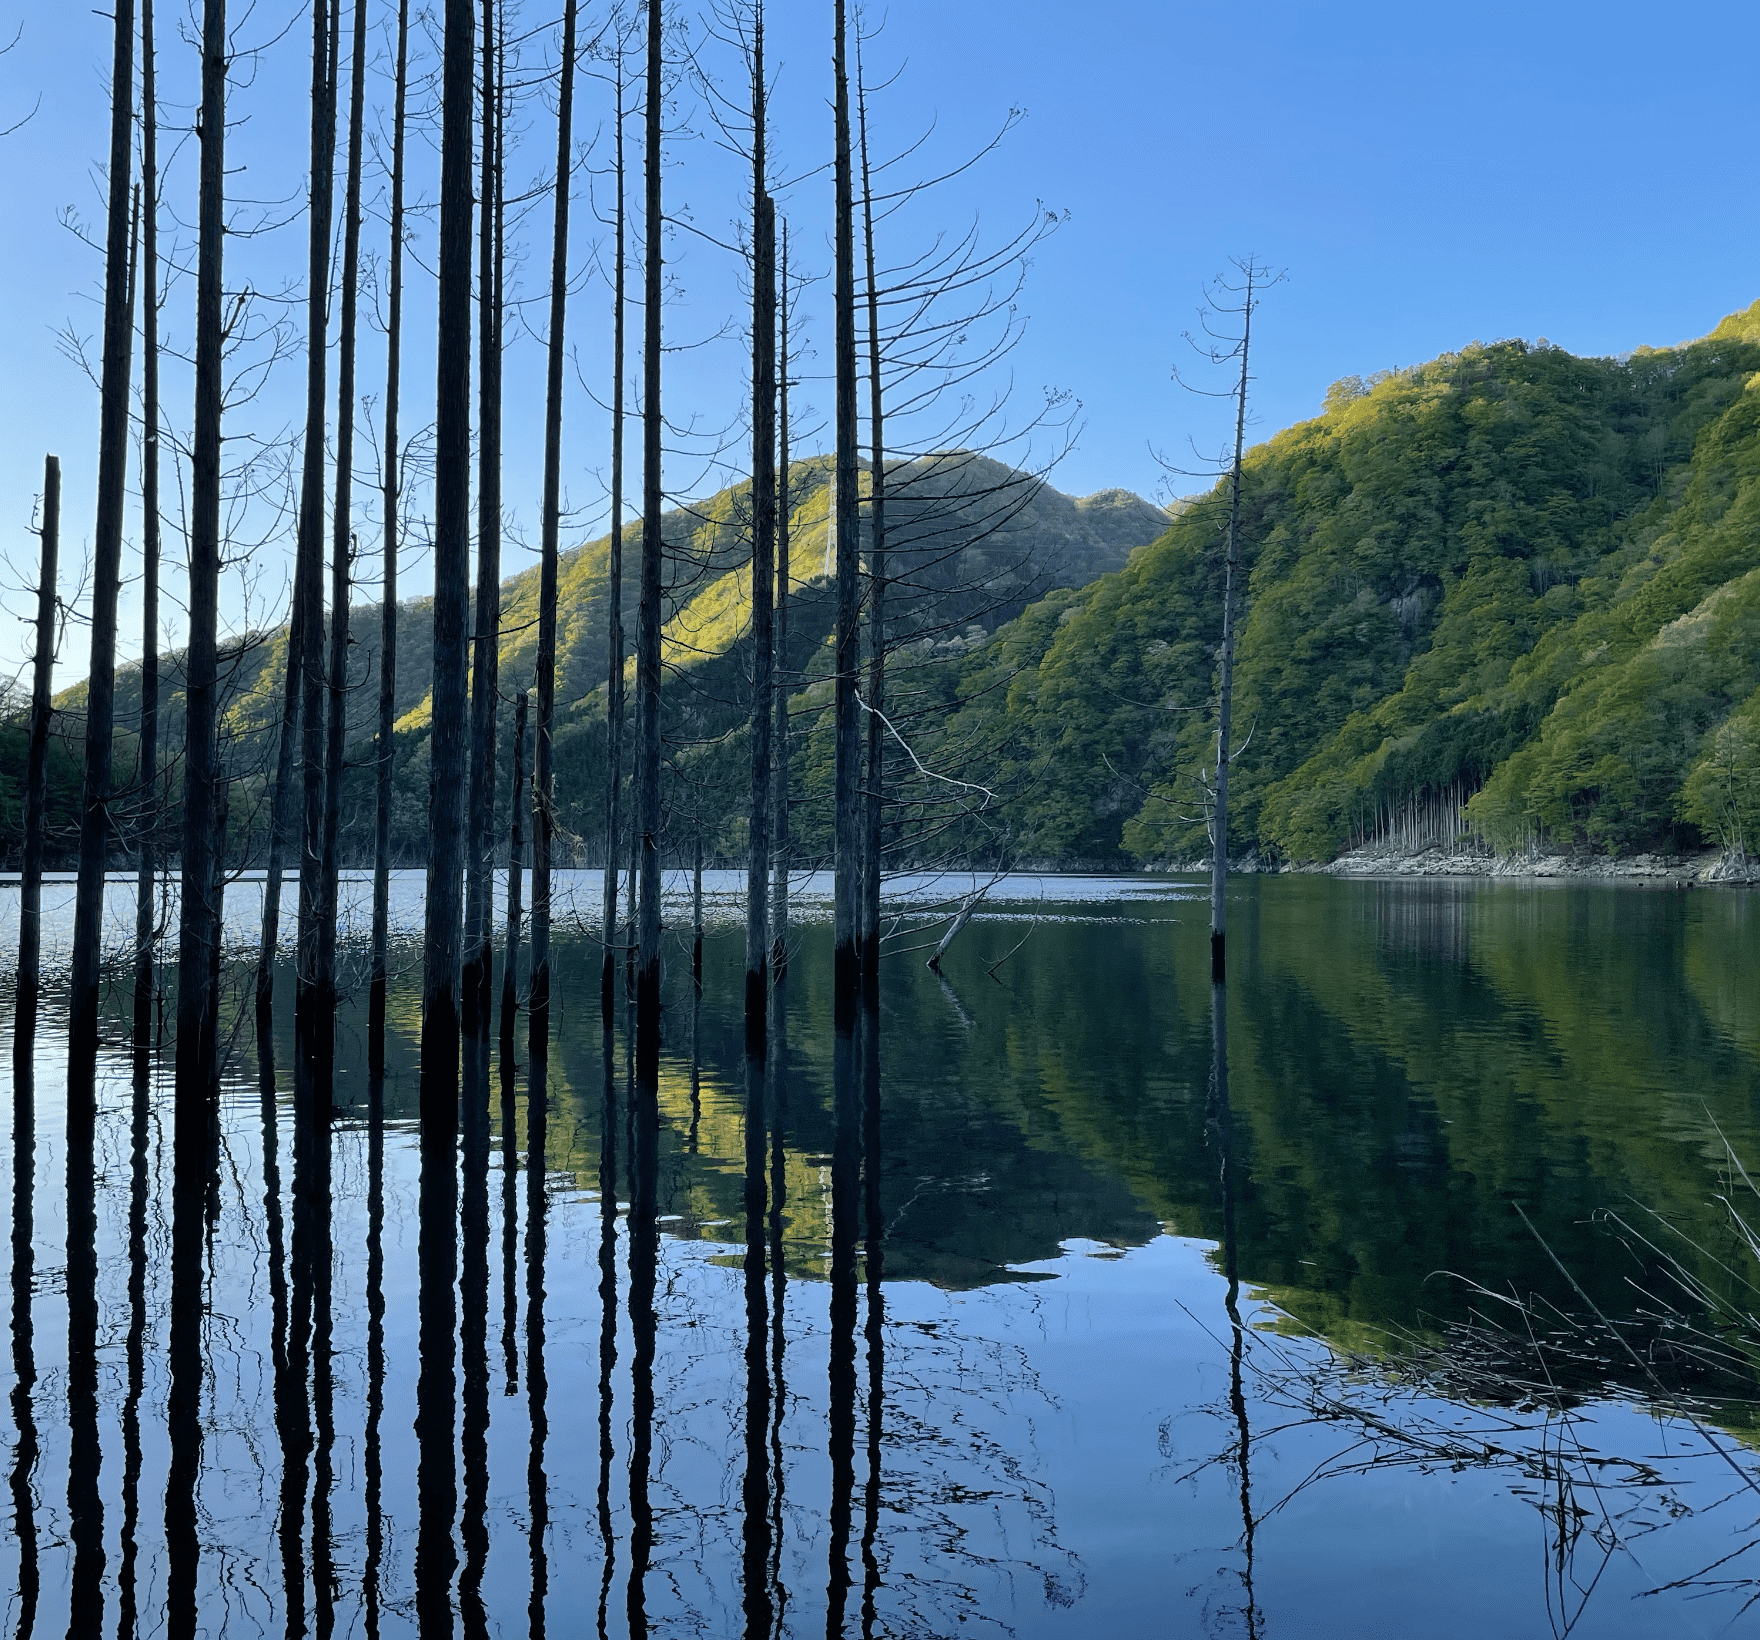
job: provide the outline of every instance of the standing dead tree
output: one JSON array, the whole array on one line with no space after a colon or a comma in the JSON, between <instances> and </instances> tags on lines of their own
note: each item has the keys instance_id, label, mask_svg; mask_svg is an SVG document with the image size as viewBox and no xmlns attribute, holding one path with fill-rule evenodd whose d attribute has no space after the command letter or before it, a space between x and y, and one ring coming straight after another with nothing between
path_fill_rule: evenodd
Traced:
<instances>
[{"instance_id":1,"label":"standing dead tree","mask_svg":"<svg viewBox=\"0 0 1760 1640\"><path fill-rule=\"evenodd\" d=\"M1222 985L1226 977L1226 889L1228 854L1228 791L1231 762L1237 754L1232 745L1232 699L1243 460L1253 315L1267 286L1278 282L1282 275L1270 273L1254 256L1232 259L1240 282L1219 277L1208 287L1200 314L1205 339L1186 338L1210 365L1238 367L1237 382L1221 396L1233 399L1234 431L1232 454L1226 465L1229 501L1225 542L1223 605L1217 663L1217 721L1214 773L1208 779L1200 772L1209 824L1211 855L1211 967L1213 984ZM1214 316L1234 316L1241 321L1238 336L1215 329Z\"/></svg>"},{"instance_id":2,"label":"standing dead tree","mask_svg":"<svg viewBox=\"0 0 1760 1640\"><path fill-rule=\"evenodd\" d=\"M767 1045L770 929L768 925L769 813L771 798L771 731L773 707L774 572L777 501L776 444L776 270L775 215L767 178L767 101L762 0L754 0L750 56L752 139L752 428L751 525L752 685L750 719L751 791L749 811L745 996L747 1061L763 1062ZM752 1084L761 1114L762 1081Z\"/></svg>"},{"instance_id":3,"label":"standing dead tree","mask_svg":"<svg viewBox=\"0 0 1760 1640\"><path fill-rule=\"evenodd\" d=\"M443 58L438 327L436 380L434 586L431 760L421 1051L421 1110L424 1144L424 1204L436 1224L440 1201L429 1193L431 1168L435 1187L451 1202L457 1194L453 1144L457 1127L464 809L469 779L466 660L470 597L469 511L471 288L474 18L472 0L446 0Z\"/></svg>"},{"instance_id":4,"label":"standing dead tree","mask_svg":"<svg viewBox=\"0 0 1760 1640\"><path fill-rule=\"evenodd\" d=\"M132 331L130 316L130 201L134 64L134 0L118 0L115 6L105 285L96 520L93 549L93 586L79 861L72 957L68 1083L69 1122L88 1119L96 1068L103 912L111 816L116 634L126 482Z\"/></svg>"},{"instance_id":5,"label":"standing dead tree","mask_svg":"<svg viewBox=\"0 0 1760 1640\"><path fill-rule=\"evenodd\" d=\"M392 142L390 237L387 280L387 370L382 478L383 552L376 784L375 844L369 1018L369 1058L372 1069L383 1071L389 916L390 829L394 774L395 697L397 652L397 585L400 490L399 410L404 219L404 183L409 17L409 0L399 0Z\"/></svg>"},{"instance_id":6,"label":"standing dead tree","mask_svg":"<svg viewBox=\"0 0 1760 1640\"><path fill-rule=\"evenodd\" d=\"M867 114L867 91L862 62L862 29L858 19L856 47L858 115L865 261L870 414L869 651L861 922L860 938L864 997L873 1023L878 1006L885 726L886 618L885 458L882 361L872 187Z\"/></svg>"},{"instance_id":7,"label":"standing dead tree","mask_svg":"<svg viewBox=\"0 0 1760 1640\"><path fill-rule=\"evenodd\" d=\"M218 600L221 552L221 420L223 404L223 284L225 169L226 33L224 0L207 0L204 12L198 227L195 395L192 432L189 552L189 637L186 662L186 721L183 763L183 821L179 929L175 1131L180 1175L191 1176L205 1164L218 1030L217 966L220 929L216 896L220 840L215 821L225 822L224 782L217 738L219 693Z\"/></svg>"},{"instance_id":8,"label":"standing dead tree","mask_svg":"<svg viewBox=\"0 0 1760 1640\"><path fill-rule=\"evenodd\" d=\"M343 766L346 743L347 679L352 532L352 471L354 440L357 318L361 219L361 187L367 11L366 0L356 0L353 25L350 119L344 204L342 283L339 326L338 401L329 648L328 701L316 980L317 1061L326 1087L330 1081L336 1003L336 929L339 913L339 847Z\"/></svg>"},{"instance_id":9,"label":"standing dead tree","mask_svg":"<svg viewBox=\"0 0 1760 1640\"><path fill-rule=\"evenodd\" d=\"M325 485L328 308L333 207L337 37L339 29L339 0L314 0L312 14L312 67L308 247L306 416L293 598L299 608L292 624L298 635L301 814L295 1019L300 1045L296 1060L308 1076L314 1063L312 1032L324 1007L316 991L321 909L325 742L322 580L326 521Z\"/></svg>"},{"instance_id":10,"label":"standing dead tree","mask_svg":"<svg viewBox=\"0 0 1760 1640\"><path fill-rule=\"evenodd\" d=\"M462 978L462 1023L467 1055L466 1092L474 1103L486 1100L494 937L492 908L499 626L500 622L502 259L502 186L498 27L495 0L482 0L478 303L478 562L471 667L470 807L467 822L465 933Z\"/></svg>"},{"instance_id":11,"label":"standing dead tree","mask_svg":"<svg viewBox=\"0 0 1760 1640\"><path fill-rule=\"evenodd\" d=\"M161 810L158 773L159 667L158 644L160 552L159 478L159 309L157 235L158 197L156 70L153 0L142 0L142 262L143 422L141 463L143 646L141 663L138 780L141 804L138 841L135 959L134 1034L137 1047L145 1048L151 1037L154 982L154 948L158 934L155 901L158 830Z\"/></svg>"},{"instance_id":12,"label":"standing dead tree","mask_svg":"<svg viewBox=\"0 0 1760 1640\"><path fill-rule=\"evenodd\" d=\"M499 1032L504 1060L511 1060L517 1005L517 974L522 916L523 821L526 807L525 776L525 747L529 696L522 690L515 701L510 798L509 870L506 909L505 953Z\"/></svg>"},{"instance_id":13,"label":"standing dead tree","mask_svg":"<svg viewBox=\"0 0 1760 1640\"><path fill-rule=\"evenodd\" d=\"M15 1010L15 1043L17 1052L28 1060L33 1048L38 1007L41 928L41 888L47 819L47 769L52 700L52 673L56 647L57 579L60 506L60 467L57 457L46 456L40 532L41 549L32 697L25 794L17 991Z\"/></svg>"},{"instance_id":14,"label":"standing dead tree","mask_svg":"<svg viewBox=\"0 0 1760 1640\"><path fill-rule=\"evenodd\" d=\"M637 1021L637 1083L645 1101L657 1095L660 1022L661 648L663 537L661 373L664 221L662 213L663 23L663 0L648 0L645 107L644 333L643 364L643 530L637 648L636 832L640 851L640 871L636 979Z\"/></svg>"},{"instance_id":15,"label":"standing dead tree","mask_svg":"<svg viewBox=\"0 0 1760 1640\"><path fill-rule=\"evenodd\" d=\"M607 1030L614 1022L616 961L615 932L618 925L618 886L622 817L620 813L625 719L625 638L622 607L624 478L626 275L625 57L623 31L614 23L611 35L614 106L614 176L616 195L614 214L611 482L608 582L607 817L602 933L601 1012Z\"/></svg>"},{"instance_id":16,"label":"standing dead tree","mask_svg":"<svg viewBox=\"0 0 1760 1640\"><path fill-rule=\"evenodd\" d=\"M861 746L857 714L859 574L857 367L853 243L853 195L845 0L834 0L835 145L835 332L835 470L834 474L836 611L834 643L834 849L834 994L839 1037L853 1031L855 994L859 981L859 902L861 841L860 770Z\"/></svg>"},{"instance_id":17,"label":"standing dead tree","mask_svg":"<svg viewBox=\"0 0 1760 1640\"><path fill-rule=\"evenodd\" d=\"M563 22L563 48L560 74L546 393L546 415L538 641L534 672L537 697L537 720L534 743L532 900L529 1052L534 1060L548 1056L550 982L551 869L554 828L554 688L561 497L561 443L568 275L567 271L573 99L577 16L577 0L567 0Z\"/></svg>"},{"instance_id":18,"label":"standing dead tree","mask_svg":"<svg viewBox=\"0 0 1760 1640\"><path fill-rule=\"evenodd\" d=\"M789 314L787 228L785 221L781 230L777 384L779 453L777 476L776 587L774 616L772 685L774 722L771 839L774 861L774 887L772 905L772 983L779 982L786 976L789 905L789 794L788 617L790 584L789 387Z\"/></svg>"}]
</instances>

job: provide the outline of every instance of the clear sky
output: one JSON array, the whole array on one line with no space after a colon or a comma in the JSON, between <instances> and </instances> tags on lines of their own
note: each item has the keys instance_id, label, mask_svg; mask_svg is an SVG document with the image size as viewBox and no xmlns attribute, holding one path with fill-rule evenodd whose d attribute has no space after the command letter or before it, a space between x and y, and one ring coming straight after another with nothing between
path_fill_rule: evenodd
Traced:
<instances>
[{"instance_id":1,"label":"clear sky","mask_svg":"<svg viewBox=\"0 0 1760 1640\"><path fill-rule=\"evenodd\" d=\"M929 173L963 157L1017 107L1027 114L995 154L887 226L899 260L976 218L992 243L1043 205L1069 218L1035 254L1021 304L1028 326L1009 363L1021 409L1056 387L1080 401L1081 438L1053 479L1076 494L1118 484L1155 496L1171 487L1150 449L1214 448L1224 433L1216 408L1172 384L1204 279L1247 251L1288 272L1259 319L1254 406L1259 437L1315 412L1334 378L1410 364L1477 339L1541 336L1583 354L1683 341L1760 296L1752 67L1760 52L1760 11L1710 0L1493 3L1192 5L1125 0L897 0L871 10L870 78L898 74L873 103L876 149L889 152L934 127L913 167ZM82 4L0 0L22 33L0 64L0 125L38 111L0 144L7 253L0 261L0 548L7 556L5 609L23 615L36 544L28 532L45 449L62 457L64 593L91 539L97 393L61 345L63 327L96 334L100 260L58 221L67 206L101 224L110 21ZM674 104L666 203L696 229L675 229L668 341L666 409L701 435L675 438L667 485L683 496L719 482L703 451L738 412L743 366L738 268L707 236L728 238L742 206L740 167L718 150L697 91L684 81ZM232 0L242 57L232 103L238 236L229 242L229 285L250 284L258 328L280 321L298 346L310 33L297 0ZM579 127L598 143L579 171L566 476L573 540L604 527L605 417L580 384L606 391L610 302L595 271L588 172L608 151L604 88L585 83ZM800 177L829 158L829 5L772 0L778 173ZM166 245L188 252L196 177L186 130L196 91L192 0L159 0ZM534 305L507 364L509 573L532 562L541 456L541 311ZM226 597L231 621L269 619L285 601L286 543L260 499L241 530ZM301 361L291 357L228 420L232 461L256 450L268 493L284 436L300 422ZM427 421L432 392L431 221L416 224L404 393L406 427ZM783 191L801 269L825 273L830 180L823 172ZM552 164L554 116L539 87L523 103L513 185L536 182ZM541 297L547 261L548 202L517 224L516 296ZM522 0L523 66L535 85L553 55L555 0ZM828 365L829 289L822 281L802 299L808 374ZM391 0L372 0L371 108L389 104L384 38ZM168 341L187 347L194 288L174 281L165 308ZM427 126L412 143L413 193L431 197L438 161ZM168 365L165 410L175 432L189 421L188 372ZM12 617L0 622L0 670L14 672L31 639ZM801 443L811 445L829 395L812 381L802 389ZM362 397L381 393L382 341L369 333L360 362ZM376 512L361 498L362 581L375 577ZM693 27L703 64L734 84L738 65ZM84 671L85 637L71 633L60 681ZM139 648L131 588L122 613L125 654ZM172 571L166 637L182 628ZM381 255L384 226L368 218L367 249ZM377 201L383 180L370 158L367 191ZM130 513L127 574L139 535Z\"/></svg>"}]
</instances>

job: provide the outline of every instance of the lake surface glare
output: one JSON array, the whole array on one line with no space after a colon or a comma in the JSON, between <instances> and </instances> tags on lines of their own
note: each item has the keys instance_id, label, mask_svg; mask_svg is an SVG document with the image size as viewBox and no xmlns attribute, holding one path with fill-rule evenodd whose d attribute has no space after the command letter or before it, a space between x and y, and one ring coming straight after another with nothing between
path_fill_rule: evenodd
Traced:
<instances>
[{"instance_id":1,"label":"lake surface glare","mask_svg":"<svg viewBox=\"0 0 1760 1640\"><path fill-rule=\"evenodd\" d=\"M133 879L110 885L113 946L89 1202L73 1197L97 1261L70 1256L65 967L73 884L45 884L45 999L28 1090L8 1053L0 1188L11 1205L0 1620L9 1636L171 1634L192 1602L201 1635L1023 1636L1653 1636L1760 1631L1760 1264L1745 1227L1759 1224L1760 1047L1760 904L1749 893L1497 883L1238 879L1220 1064L1202 884L1188 878L1008 878L997 884L934 975L923 961L967 878L890 884L876 1116L835 1096L827 880L795 880L798 922L770 1064L750 1093L743 1027L743 872L708 875L703 992L691 986L689 881L669 876L659 1132L636 1130L627 1033L600 1029L597 873L561 874L548 1065L495 1049L485 1124L464 1123L448 1216L424 1201L417 1103L422 875L398 874L386 1073L375 1080L366 1059L367 880L345 880L334 1120L302 1124L293 1109L292 972L280 975L272 1039L258 1041L248 1005L260 883L228 888L227 1054L199 1242L175 1236L171 1044L138 1060L128 1043ZM0 950L16 950L17 886L0 887ZM11 972L0 975L0 1028L13 1037Z\"/></svg>"}]
</instances>

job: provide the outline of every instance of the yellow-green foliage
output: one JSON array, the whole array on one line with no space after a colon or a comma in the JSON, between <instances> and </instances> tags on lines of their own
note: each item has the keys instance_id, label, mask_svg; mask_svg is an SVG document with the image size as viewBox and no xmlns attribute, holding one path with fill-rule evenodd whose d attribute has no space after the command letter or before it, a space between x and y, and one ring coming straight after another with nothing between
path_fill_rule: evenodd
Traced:
<instances>
[{"instance_id":1,"label":"yellow-green foliage","mask_svg":"<svg viewBox=\"0 0 1760 1640\"><path fill-rule=\"evenodd\" d=\"M1249 452L1243 480L1241 551L1245 580L1235 678L1237 746L1230 847L1256 845L1290 859L1327 859L1389 806L1477 790L1467 814L1482 834L1509 848L1536 836L1619 850L1690 836L1709 810L1688 807L1684 787L1704 739L1756 686L1758 588L1741 580L1760 563L1760 303L1698 343L1612 361L1514 342L1472 347L1408 371L1336 384L1322 413ZM1055 609L1056 628L987 731L1022 774L1016 833L1027 856L1189 858L1203 850L1201 771L1214 763L1214 651L1219 637L1225 497L1220 488L1185 510L1162 539ZM978 698L990 657L974 656L963 693ZM1044 618L1029 610L1021 634L1045 633Z\"/></svg>"}]
</instances>

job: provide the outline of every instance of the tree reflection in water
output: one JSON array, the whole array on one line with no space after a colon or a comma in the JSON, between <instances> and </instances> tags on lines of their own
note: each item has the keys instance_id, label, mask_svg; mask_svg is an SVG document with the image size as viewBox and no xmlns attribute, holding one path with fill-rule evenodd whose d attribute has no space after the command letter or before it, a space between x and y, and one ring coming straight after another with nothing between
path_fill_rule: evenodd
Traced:
<instances>
[{"instance_id":1,"label":"tree reflection in water","mask_svg":"<svg viewBox=\"0 0 1760 1640\"><path fill-rule=\"evenodd\" d=\"M839 1037L811 924L777 994L765 1051L747 1051L733 937L709 928L700 1001L680 964L656 1062L592 1010L592 962L558 941L551 1034L532 1063L477 1076L456 1128L417 1125L413 974L391 984L383 1070L306 1066L271 1012L238 1036L218 1097L164 1087L156 1054L102 1053L89 1133L49 1061L12 1060L11 1426L5 1629L20 1634L272 1632L667 1635L1087 1633L1123 1581L1164 1582L1223 1633L1271 1631L1312 1521L1390 1477L1472 1476L1546 1525L1547 1573L1531 1610L1586 1633L1641 1553L1662 1604L1693 1588L1736 1610L1751 1590L1753 1492L1692 1431L1723 1440L1741 1473L1752 1398L1751 1299L1707 1271L1748 1269L1748 1242L1683 1241L1634 1209L1590 1204L1610 1242L1634 1250L1638 1312L1601 1327L1538 1293L1539 1240L1507 1296L1486 1291L1487 1207L1441 1146L1485 1147L1489 1125L1453 1132L1315 1000L1359 990L1376 1001L1376 1042L1422 1041L1452 1015L1418 1010L1401 985L1472 985L1484 905L1457 894L1445 919L1382 897L1344 934L1375 944L1356 968L1303 969L1286 941L1265 978L1246 915L1228 994L1182 985L1139 922L1104 931L1131 956L1096 993L1088 969L1100 935L1047 919L1031 966L980 977L1018 933L973 924L971 954L938 977L900 969ZM1442 1237L1418 1209L1437 1200L1477 1262L1453 1283L1402 1272L1357 1197L1394 1211L1397 1235ZM1111 1276L1157 1282L1177 1268L1186 1288L1139 1288L1144 1355L1111 1362L1112 1334L1081 1319ZM1137 1485L1166 1550L1123 1564L1084 1511ZM1078 1361L1149 1418L1135 1446L1083 1447L1099 1416ZM1216 1420L1197 1456L1158 1465L1152 1427L1166 1404ZM1536 1231L1575 1270L1587 1244L1574 1218L1527 1192ZM1327 1342L1296 1336L1277 1298L1340 1294ZM1714 1534L1731 1508L1726 1563L1675 1546L1685 1525ZM1421 1291L1441 1314L1423 1326L1367 1304ZM364 1088L364 1108L333 1114L318 1085ZM1599 1268L1583 1288L1603 1308L1617 1283ZM1171 1374L1154 1352L1173 1345L1199 1368ZM1331 1275L1346 1241L1362 1260L1351 1279ZM1745 1202L1738 1167L1710 1183ZM37 1247L68 1247L65 1275Z\"/></svg>"}]
</instances>

